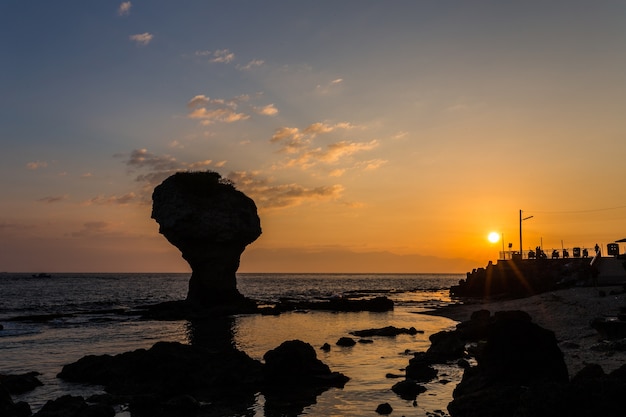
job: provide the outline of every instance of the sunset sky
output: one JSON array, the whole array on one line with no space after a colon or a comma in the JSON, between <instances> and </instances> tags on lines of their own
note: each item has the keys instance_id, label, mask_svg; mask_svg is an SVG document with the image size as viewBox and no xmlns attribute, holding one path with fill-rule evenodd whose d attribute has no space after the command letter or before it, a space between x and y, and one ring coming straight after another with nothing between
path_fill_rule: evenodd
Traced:
<instances>
[{"instance_id":1,"label":"sunset sky","mask_svg":"<svg viewBox=\"0 0 626 417\"><path fill-rule=\"evenodd\" d=\"M626 10L625 1L481 1L253 1L77 0L39 1L3 0L0 4L0 144L0 271L40 272L173 272L190 270L178 251L165 240L151 216L151 190L169 175L180 170L213 170L234 181L258 206L264 234L244 251L240 272L464 272L496 260L504 242L489 243L487 235L494 231L519 250L519 210L533 218L523 221L523 249L603 245L626 237Z\"/></svg>"}]
</instances>

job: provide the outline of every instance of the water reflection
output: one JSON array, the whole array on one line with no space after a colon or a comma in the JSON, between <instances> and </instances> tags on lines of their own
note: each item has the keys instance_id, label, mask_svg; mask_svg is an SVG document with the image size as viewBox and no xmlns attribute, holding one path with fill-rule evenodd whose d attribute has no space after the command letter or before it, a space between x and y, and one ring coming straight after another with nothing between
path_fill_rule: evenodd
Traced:
<instances>
[{"instance_id":1,"label":"water reflection","mask_svg":"<svg viewBox=\"0 0 626 417\"><path fill-rule=\"evenodd\" d=\"M188 343L192 345L208 348L215 351L222 351L235 348L234 339L234 333L235 319L231 317L220 317L211 319L193 320L188 322L186 327Z\"/></svg>"},{"instance_id":2,"label":"water reflection","mask_svg":"<svg viewBox=\"0 0 626 417\"><path fill-rule=\"evenodd\" d=\"M290 380L294 375L288 374L279 380L270 382L266 381L257 388L258 397L250 392L234 392L221 397L218 402L212 401L213 405L219 409L223 409L226 415L249 417L261 414L266 417L284 417L301 415L307 407L316 404L318 396L330 389L330 387L312 386L305 384L296 384ZM222 354L225 359L232 356L226 354L237 348L235 336L239 327L244 323L248 323L251 317L224 317L212 319L194 320L187 323L187 336L189 344L209 349L218 355ZM265 339L265 351L272 349L284 341L276 338L275 329L263 327L264 333L258 334L253 340Z\"/></svg>"}]
</instances>

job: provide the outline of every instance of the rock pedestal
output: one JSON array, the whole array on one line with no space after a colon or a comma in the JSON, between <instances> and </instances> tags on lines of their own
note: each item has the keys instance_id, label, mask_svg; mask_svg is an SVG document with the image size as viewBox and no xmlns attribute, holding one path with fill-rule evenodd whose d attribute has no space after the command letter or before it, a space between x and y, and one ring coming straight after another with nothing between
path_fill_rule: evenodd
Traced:
<instances>
[{"instance_id":1,"label":"rock pedestal","mask_svg":"<svg viewBox=\"0 0 626 417\"><path fill-rule=\"evenodd\" d=\"M196 306L205 307L236 302L243 299L236 286L236 272L239 266L240 257L246 246L258 238L261 233L260 221L254 201L238 190L230 183L215 172L180 172L172 175L155 188L152 198L153 202L152 218L159 224L159 231L166 239L180 250L184 259L188 262L192 269L187 300Z\"/></svg>"}]
</instances>

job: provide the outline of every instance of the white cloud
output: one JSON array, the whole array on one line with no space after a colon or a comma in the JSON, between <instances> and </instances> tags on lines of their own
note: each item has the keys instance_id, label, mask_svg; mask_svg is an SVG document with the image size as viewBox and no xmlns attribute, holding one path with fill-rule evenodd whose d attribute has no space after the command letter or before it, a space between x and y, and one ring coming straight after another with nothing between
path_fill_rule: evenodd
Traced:
<instances>
[{"instance_id":1,"label":"white cloud","mask_svg":"<svg viewBox=\"0 0 626 417\"><path fill-rule=\"evenodd\" d=\"M130 40L135 42L138 45L143 46L147 45L152 41L153 37L153 35L147 32L144 33L131 35L129 38Z\"/></svg>"},{"instance_id":2,"label":"white cloud","mask_svg":"<svg viewBox=\"0 0 626 417\"><path fill-rule=\"evenodd\" d=\"M122 2L118 8L118 15L123 16L128 16L130 13L131 6L131 2L129 1L124 1L126 2Z\"/></svg>"}]
</instances>

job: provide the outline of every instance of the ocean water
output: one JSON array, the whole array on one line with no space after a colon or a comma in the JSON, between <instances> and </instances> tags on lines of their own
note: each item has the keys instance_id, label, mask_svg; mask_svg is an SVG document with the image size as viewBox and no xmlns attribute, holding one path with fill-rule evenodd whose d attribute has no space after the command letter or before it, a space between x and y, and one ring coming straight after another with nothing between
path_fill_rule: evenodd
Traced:
<instances>
[{"instance_id":1,"label":"ocean water","mask_svg":"<svg viewBox=\"0 0 626 417\"><path fill-rule=\"evenodd\" d=\"M403 400L391 391L391 386L399 380L387 378L386 374L401 374L413 352L426 350L430 344L428 337L438 331L453 328L456 322L442 317L419 314L453 302L447 290L464 276L457 274L238 274L238 288L244 295L269 305L282 298L301 300L321 300L338 295L354 298L386 296L395 301L395 311L381 313L363 312L340 313L316 311L289 312L277 316L239 315L224 321L226 337L239 349L261 361L264 353L287 340L300 339L315 347L319 358L334 371L342 372L351 378L343 389L330 389L317 397L316 403L304 409L300 415L315 416L353 416L374 415L377 404L388 402L394 409L394 415L444 415L453 390L463 373L457 366L440 365L438 379L425 385L428 390L417 397L417 404ZM35 413L46 401L68 394L85 396L103 392L101 387L67 383L55 377L64 365L73 362L88 354L116 354L140 348L148 348L158 341L177 341L183 343L211 343L215 333L207 333L186 321L162 321L140 320L135 312L139 306L186 298L189 274L53 274L48 278L34 277L30 274L0 274L0 323L5 327L0 332L0 374L38 371L44 386L13 399L28 402ZM393 338L372 337L373 343L344 348L336 346L335 342L352 331L386 326L413 327L425 333L412 336L402 335ZM263 417L263 396L259 395L256 402L246 412L246 416ZM328 353L319 349L325 342L333 346ZM120 408L118 417L129 416L128 412ZM48 321L37 320L37 316L48 315Z\"/></svg>"}]
</instances>

